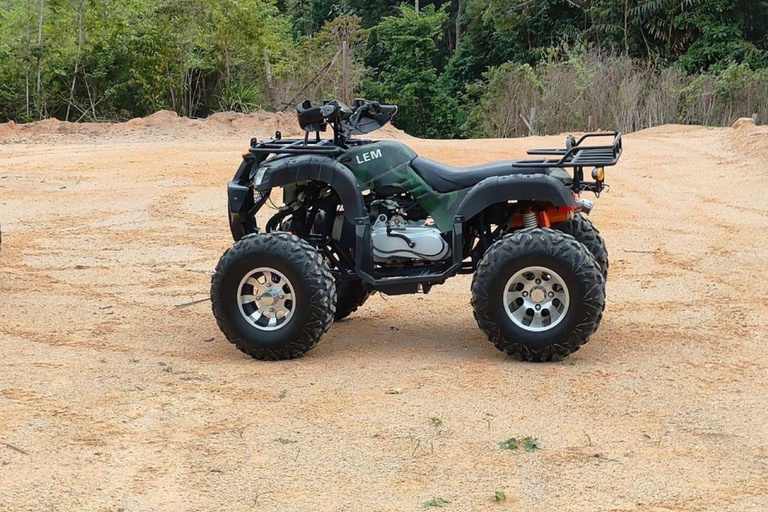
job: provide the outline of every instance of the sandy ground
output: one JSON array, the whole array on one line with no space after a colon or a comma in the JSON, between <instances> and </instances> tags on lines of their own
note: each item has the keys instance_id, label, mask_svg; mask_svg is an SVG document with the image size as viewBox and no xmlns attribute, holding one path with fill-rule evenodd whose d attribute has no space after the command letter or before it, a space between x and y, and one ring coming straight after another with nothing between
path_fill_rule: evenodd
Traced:
<instances>
[{"instance_id":1,"label":"sandy ground","mask_svg":"<svg viewBox=\"0 0 768 512\"><path fill-rule=\"evenodd\" d=\"M248 141L243 134L200 130L153 139L151 128L139 126L133 137L68 135L59 125L55 139L16 132L0 146L0 217L4 238L0 258L0 511L419 511L441 503L445 510L600 511L764 511L768 509L768 357L765 346L768 322L768 132L669 126L627 136L621 165L607 171L611 191L599 199L592 217L606 238L612 258L607 310L600 330L582 350L561 363L529 364L507 359L477 329L469 305L469 276L457 277L425 296L373 297L355 316L334 326L315 350L297 361L265 363L247 359L221 336L207 303L176 307L208 296L209 273L230 241L225 212L225 188ZM521 140L408 141L419 153L459 165L520 156L526 147L562 144L559 137ZM537 437L541 451L500 450L498 442L513 437Z\"/></svg>"}]
</instances>

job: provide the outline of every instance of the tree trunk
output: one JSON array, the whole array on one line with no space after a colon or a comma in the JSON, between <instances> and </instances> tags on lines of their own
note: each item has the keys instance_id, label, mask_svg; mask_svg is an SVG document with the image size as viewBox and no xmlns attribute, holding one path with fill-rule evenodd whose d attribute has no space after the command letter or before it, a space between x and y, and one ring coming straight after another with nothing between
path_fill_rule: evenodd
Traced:
<instances>
[{"instance_id":1,"label":"tree trunk","mask_svg":"<svg viewBox=\"0 0 768 512\"><path fill-rule=\"evenodd\" d=\"M228 44L225 40L224 44L225 64L225 79L227 88L231 87L231 77L230 62L230 58L228 48Z\"/></svg>"},{"instance_id":2,"label":"tree trunk","mask_svg":"<svg viewBox=\"0 0 768 512\"><path fill-rule=\"evenodd\" d=\"M73 77L70 89L70 99L68 103L65 120L69 122L70 111L72 104L74 101L74 93L76 84L77 74L79 70L79 60L82 52L83 40L83 26L84 4L84 0L80 0L78 8L78 47L75 62Z\"/></svg>"},{"instance_id":3,"label":"tree trunk","mask_svg":"<svg viewBox=\"0 0 768 512\"><path fill-rule=\"evenodd\" d=\"M26 102L25 100L26 120L28 121L31 115L30 108L30 68L31 46L31 0L27 0L26 5L26 44L25 67L25 80L26 88L25 94Z\"/></svg>"},{"instance_id":4,"label":"tree trunk","mask_svg":"<svg viewBox=\"0 0 768 512\"><path fill-rule=\"evenodd\" d=\"M349 49L347 40L343 40L342 43L342 100L345 104L349 104L351 99L350 100L349 79Z\"/></svg>"},{"instance_id":5,"label":"tree trunk","mask_svg":"<svg viewBox=\"0 0 768 512\"><path fill-rule=\"evenodd\" d=\"M268 94L269 107L272 108L276 105L275 100L275 93L272 72L271 64L266 46L263 50L264 64L265 68L265 72Z\"/></svg>"},{"instance_id":6,"label":"tree trunk","mask_svg":"<svg viewBox=\"0 0 768 512\"><path fill-rule=\"evenodd\" d=\"M625 0L624 5L624 37L625 53L628 57L629 53L628 33L629 17L630 10L629 7L629 0Z\"/></svg>"},{"instance_id":7,"label":"tree trunk","mask_svg":"<svg viewBox=\"0 0 768 512\"><path fill-rule=\"evenodd\" d=\"M38 113L41 120L44 116L44 108L42 96L42 84L41 77L43 37L44 12L45 6L45 0L40 0L39 7L38 40L37 72L36 87L36 92L39 102Z\"/></svg>"},{"instance_id":8,"label":"tree trunk","mask_svg":"<svg viewBox=\"0 0 768 512\"><path fill-rule=\"evenodd\" d=\"M458 50L460 41L461 33L461 21L463 5L463 0L457 0L457 5L455 17L455 48L454 52Z\"/></svg>"}]
</instances>

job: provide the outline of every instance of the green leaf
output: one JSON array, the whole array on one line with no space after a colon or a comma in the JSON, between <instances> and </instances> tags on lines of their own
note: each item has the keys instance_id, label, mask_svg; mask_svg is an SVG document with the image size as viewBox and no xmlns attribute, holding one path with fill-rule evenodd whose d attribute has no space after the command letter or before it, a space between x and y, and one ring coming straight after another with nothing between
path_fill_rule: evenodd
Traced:
<instances>
[{"instance_id":1,"label":"green leaf","mask_svg":"<svg viewBox=\"0 0 768 512\"><path fill-rule=\"evenodd\" d=\"M541 449L540 445L537 439L529 436L523 437L523 447L526 452L533 452Z\"/></svg>"},{"instance_id":2,"label":"green leaf","mask_svg":"<svg viewBox=\"0 0 768 512\"><path fill-rule=\"evenodd\" d=\"M516 438L513 437L506 440L507 441L502 441L498 443L500 448L504 450L516 450L519 448L520 444Z\"/></svg>"}]
</instances>

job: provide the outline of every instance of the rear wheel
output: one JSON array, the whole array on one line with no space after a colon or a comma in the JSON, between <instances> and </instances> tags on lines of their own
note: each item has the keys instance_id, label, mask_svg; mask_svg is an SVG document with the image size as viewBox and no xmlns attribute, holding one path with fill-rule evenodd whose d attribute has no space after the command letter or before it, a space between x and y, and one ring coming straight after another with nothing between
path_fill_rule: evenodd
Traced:
<instances>
[{"instance_id":1,"label":"rear wheel","mask_svg":"<svg viewBox=\"0 0 768 512\"><path fill-rule=\"evenodd\" d=\"M246 235L222 256L212 277L211 294L213 312L219 326L229 341L245 353L257 359L268 360L291 359L302 355L314 347L331 326L335 314L336 291L333 277L316 249L301 239L284 232Z\"/></svg>"},{"instance_id":2,"label":"rear wheel","mask_svg":"<svg viewBox=\"0 0 768 512\"><path fill-rule=\"evenodd\" d=\"M586 247L594 257L604 278L607 280L609 264L608 254L605 243L599 232L594 226L590 219L578 213L574 218L565 222L552 224L552 228L572 236Z\"/></svg>"},{"instance_id":3,"label":"rear wheel","mask_svg":"<svg viewBox=\"0 0 768 512\"><path fill-rule=\"evenodd\" d=\"M549 229L523 229L494 243L480 262L472 281L472 304L475 317L480 327L499 350L527 361L548 361L562 358L579 349L596 330L601 320L605 297L603 277L594 259L584 246L569 235Z\"/></svg>"}]
</instances>

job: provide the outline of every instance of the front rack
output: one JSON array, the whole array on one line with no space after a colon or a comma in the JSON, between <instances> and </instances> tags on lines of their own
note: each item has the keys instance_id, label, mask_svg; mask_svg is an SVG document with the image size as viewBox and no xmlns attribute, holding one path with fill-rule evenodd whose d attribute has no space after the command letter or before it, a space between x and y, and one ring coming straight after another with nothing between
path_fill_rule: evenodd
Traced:
<instances>
[{"instance_id":1,"label":"front rack","mask_svg":"<svg viewBox=\"0 0 768 512\"><path fill-rule=\"evenodd\" d=\"M249 153L266 155L271 154L319 154L335 156L344 152L343 149L333 144L333 141L329 139L309 140L303 139L283 139L278 137L261 141L252 138Z\"/></svg>"},{"instance_id":2,"label":"front rack","mask_svg":"<svg viewBox=\"0 0 768 512\"><path fill-rule=\"evenodd\" d=\"M279 131L275 133L275 137L267 140L259 141L255 138L251 138L249 152L255 154L262 154L264 159L271 154L317 154L333 156L338 156L346 151L345 147L350 146L359 146L372 143L369 139L348 139L344 142L343 147L335 143L333 139L321 139L318 133L315 139L309 139L308 134L302 139L283 139Z\"/></svg>"},{"instance_id":3,"label":"front rack","mask_svg":"<svg viewBox=\"0 0 768 512\"><path fill-rule=\"evenodd\" d=\"M622 152L622 136L620 132L587 133L577 140L571 135L566 140L566 148L558 149L531 149L526 152L531 155L560 155L560 159L528 159L516 161L515 165L521 167L544 167L548 168L563 167L581 168L590 166L597 167L613 166L617 163ZM588 138L613 137L611 145L587 146L580 146Z\"/></svg>"}]
</instances>

